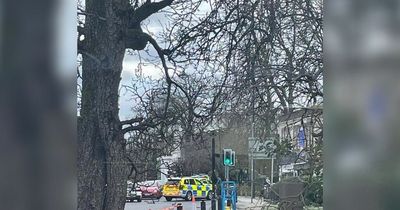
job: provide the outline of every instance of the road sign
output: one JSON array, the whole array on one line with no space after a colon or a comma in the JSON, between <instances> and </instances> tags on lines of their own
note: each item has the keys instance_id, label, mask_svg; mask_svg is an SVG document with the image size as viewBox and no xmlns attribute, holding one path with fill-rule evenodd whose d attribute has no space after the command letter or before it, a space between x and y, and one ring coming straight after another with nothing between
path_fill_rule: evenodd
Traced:
<instances>
[{"instance_id":1,"label":"road sign","mask_svg":"<svg viewBox=\"0 0 400 210\"><path fill-rule=\"evenodd\" d=\"M275 156L274 151L276 146L274 145L272 140L265 140L263 141L259 139L253 138L249 138L249 155L253 156L253 159L268 159L275 158Z\"/></svg>"}]
</instances>

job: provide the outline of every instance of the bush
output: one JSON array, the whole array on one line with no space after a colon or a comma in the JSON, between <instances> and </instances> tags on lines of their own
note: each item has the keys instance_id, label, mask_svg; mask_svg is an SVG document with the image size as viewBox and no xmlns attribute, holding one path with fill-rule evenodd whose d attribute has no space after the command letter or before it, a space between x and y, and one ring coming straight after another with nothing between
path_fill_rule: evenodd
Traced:
<instances>
[{"instance_id":1,"label":"bush","mask_svg":"<svg viewBox=\"0 0 400 210\"><path fill-rule=\"evenodd\" d=\"M268 197L272 200L274 201L278 201L280 200L279 195L279 189L282 184L289 183L294 183L303 182L297 177L290 177L283 179L276 183L271 186L271 190Z\"/></svg>"},{"instance_id":2,"label":"bush","mask_svg":"<svg viewBox=\"0 0 400 210\"><path fill-rule=\"evenodd\" d=\"M323 203L323 181L321 177L314 177L307 181L307 186L305 191L304 194L305 201L307 205L322 205Z\"/></svg>"},{"instance_id":3,"label":"bush","mask_svg":"<svg viewBox=\"0 0 400 210\"><path fill-rule=\"evenodd\" d=\"M287 183L292 183L303 182L305 185L305 189L303 194L304 200L306 205L322 205L323 203L323 182L321 177L313 177L313 178L309 180L303 181L297 177L290 177L283 179L280 181L271 186L271 191L269 195L269 198L274 201L280 201L279 194L279 189L282 184Z\"/></svg>"}]
</instances>

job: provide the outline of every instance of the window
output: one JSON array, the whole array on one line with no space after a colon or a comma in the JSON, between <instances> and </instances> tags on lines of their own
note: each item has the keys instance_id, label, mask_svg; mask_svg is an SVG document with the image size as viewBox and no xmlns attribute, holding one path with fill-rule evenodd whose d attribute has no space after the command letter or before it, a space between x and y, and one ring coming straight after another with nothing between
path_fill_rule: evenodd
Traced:
<instances>
[{"instance_id":1,"label":"window","mask_svg":"<svg viewBox=\"0 0 400 210\"><path fill-rule=\"evenodd\" d=\"M184 184L190 184L190 180L189 179L185 179L187 180L184 180Z\"/></svg>"},{"instance_id":2,"label":"window","mask_svg":"<svg viewBox=\"0 0 400 210\"><path fill-rule=\"evenodd\" d=\"M190 184L192 185L196 185L195 180L194 179L190 179Z\"/></svg>"},{"instance_id":3,"label":"window","mask_svg":"<svg viewBox=\"0 0 400 210\"><path fill-rule=\"evenodd\" d=\"M281 140L282 140L286 137L285 134L285 129L283 128L281 128Z\"/></svg>"},{"instance_id":4,"label":"window","mask_svg":"<svg viewBox=\"0 0 400 210\"><path fill-rule=\"evenodd\" d=\"M211 184L210 181L206 180L203 180L202 183L205 184Z\"/></svg>"},{"instance_id":5,"label":"window","mask_svg":"<svg viewBox=\"0 0 400 210\"><path fill-rule=\"evenodd\" d=\"M168 180L166 183L166 185L176 185L180 182L177 180Z\"/></svg>"}]
</instances>

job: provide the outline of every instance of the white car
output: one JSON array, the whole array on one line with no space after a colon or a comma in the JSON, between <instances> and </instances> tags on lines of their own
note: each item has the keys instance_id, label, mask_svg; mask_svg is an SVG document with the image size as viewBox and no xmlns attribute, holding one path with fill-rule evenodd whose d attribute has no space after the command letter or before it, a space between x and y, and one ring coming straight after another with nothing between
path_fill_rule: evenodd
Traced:
<instances>
[{"instance_id":1,"label":"white car","mask_svg":"<svg viewBox=\"0 0 400 210\"><path fill-rule=\"evenodd\" d=\"M140 188L141 187L134 187L132 182L128 181L128 183L126 199L129 202L133 202L135 199L137 202L141 202L142 198L142 192Z\"/></svg>"}]
</instances>

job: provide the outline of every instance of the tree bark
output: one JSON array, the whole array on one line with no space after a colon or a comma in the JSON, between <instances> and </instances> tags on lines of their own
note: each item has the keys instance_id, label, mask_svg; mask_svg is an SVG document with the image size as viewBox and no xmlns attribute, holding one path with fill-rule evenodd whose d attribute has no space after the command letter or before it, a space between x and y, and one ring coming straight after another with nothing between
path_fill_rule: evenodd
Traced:
<instances>
[{"instance_id":1,"label":"tree bark","mask_svg":"<svg viewBox=\"0 0 400 210\"><path fill-rule=\"evenodd\" d=\"M120 12L129 7L129 1L121 0L86 0L86 11L92 15L86 16L85 25L85 34L84 47L82 55L82 106L78 123L78 209L85 210L123 210L125 203L127 168L125 164L125 144L118 114L118 92L121 76L123 58L125 53L125 44L124 37L129 16Z\"/></svg>"}]
</instances>

